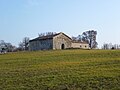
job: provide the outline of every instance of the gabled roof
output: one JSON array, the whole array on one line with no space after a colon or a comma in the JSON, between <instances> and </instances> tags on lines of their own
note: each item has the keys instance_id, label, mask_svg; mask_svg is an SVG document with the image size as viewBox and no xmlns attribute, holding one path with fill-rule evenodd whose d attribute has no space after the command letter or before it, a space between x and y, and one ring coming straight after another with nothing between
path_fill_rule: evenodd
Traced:
<instances>
[{"instance_id":1,"label":"gabled roof","mask_svg":"<svg viewBox=\"0 0 120 90\"><path fill-rule=\"evenodd\" d=\"M53 37L54 37L62 33L63 34L70 39L72 39L70 37L65 34L61 32L56 34L43 36L42 37L38 37L29 41L30 42L40 40L53 39Z\"/></svg>"},{"instance_id":2,"label":"gabled roof","mask_svg":"<svg viewBox=\"0 0 120 90\"><path fill-rule=\"evenodd\" d=\"M72 40L69 36L62 32L58 33L61 34L62 34L67 37L71 40Z\"/></svg>"}]
</instances>

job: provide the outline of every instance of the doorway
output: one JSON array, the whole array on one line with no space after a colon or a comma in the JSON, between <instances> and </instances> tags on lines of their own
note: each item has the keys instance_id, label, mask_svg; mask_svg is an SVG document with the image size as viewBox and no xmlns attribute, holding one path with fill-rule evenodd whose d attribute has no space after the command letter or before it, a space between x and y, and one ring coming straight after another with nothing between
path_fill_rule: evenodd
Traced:
<instances>
[{"instance_id":1,"label":"doorway","mask_svg":"<svg viewBox=\"0 0 120 90\"><path fill-rule=\"evenodd\" d=\"M65 49L65 45L63 43L61 46L61 49Z\"/></svg>"}]
</instances>

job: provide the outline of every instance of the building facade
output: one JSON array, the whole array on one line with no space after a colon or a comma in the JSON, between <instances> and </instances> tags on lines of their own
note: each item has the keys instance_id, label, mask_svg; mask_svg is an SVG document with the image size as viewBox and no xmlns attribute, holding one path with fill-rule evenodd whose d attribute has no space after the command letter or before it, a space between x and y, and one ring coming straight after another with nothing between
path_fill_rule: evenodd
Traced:
<instances>
[{"instance_id":1,"label":"building facade","mask_svg":"<svg viewBox=\"0 0 120 90\"><path fill-rule=\"evenodd\" d=\"M85 49L89 49L89 44L85 42L75 42L73 41L71 45L71 48L76 48Z\"/></svg>"},{"instance_id":2,"label":"building facade","mask_svg":"<svg viewBox=\"0 0 120 90\"><path fill-rule=\"evenodd\" d=\"M62 49L75 48L79 48L88 49L89 44L85 43L84 44L80 42L73 42L71 38L65 34L61 32L62 33L53 34L55 35L50 35L39 37L29 41L29 49L30 51L43 50L53 50Z\"/></svg>"}]
</instances>

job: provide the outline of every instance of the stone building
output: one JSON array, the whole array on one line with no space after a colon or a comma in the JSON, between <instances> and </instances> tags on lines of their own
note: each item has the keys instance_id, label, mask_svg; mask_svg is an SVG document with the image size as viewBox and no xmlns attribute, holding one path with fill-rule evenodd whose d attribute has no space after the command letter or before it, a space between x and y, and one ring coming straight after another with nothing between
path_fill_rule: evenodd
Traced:
<instances>
[{"instance_id":1,"label":"stone building","mask_svg":"<svg viewBox=\"0 0 120 90\"><path fill-rule=\"evenodd\" d=\"M61 32L56 34L50 35L39 37L29 41L29 48L31 51L40 50L52 50L61 49L76 48L81 48L88 49L89 47L87 46L90 46L86 43L83 44L82 42L73 42L71 38L65 34Z\"/></svg>"},{"instance_id":2,"label":"stone building","mask_svg":"<svg viewBox=\"0 0 120 90\"><path fill-rule=\"evenodd\" d=\"M72 41L71 48L76 48L85 49L89 49L89 44L86 42L74 41Z\"/></svg>"},{"instance_id":3,"label":"stone building","mask_svg":"<svg viewBox=\"0 0 120 90\"><path fill-rule=\"evenodd\" d=\"M52 50L59 49L63 49L70 48L71 47L71 43L72 39L65 34L61 32L62 33L56 33L58 34L44 36L36 38L32 40L31 39L29 43L30 45L30 50L33 50L31 51L36 50L47 50L54 49Z\"/></svg>"}]
</instances>

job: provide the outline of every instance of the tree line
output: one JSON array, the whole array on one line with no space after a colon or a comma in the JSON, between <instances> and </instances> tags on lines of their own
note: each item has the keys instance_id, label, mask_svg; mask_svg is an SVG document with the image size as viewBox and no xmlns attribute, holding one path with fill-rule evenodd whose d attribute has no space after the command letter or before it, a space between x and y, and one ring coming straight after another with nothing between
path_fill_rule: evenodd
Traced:
<instances>
[{"instance_id":1,"label":"tree line","mask_svg":"<svg viewBox=\"0 0 120 90\"><path fill-rule=\"evenodd\" d=\"M118 49L116 50L120 49L120 45L118 44L106 43L104 43L101 49L108 50L113 49L111 50L116 49Z\"/></svg>"},{"instance_id":2,"label":"tree line","mask_svg":"<svg viewBox=\"0 0 120 90\"><path fill-rule=\"evenodd\" d=\"M10 52L21 51L28 50L29 48L29 39L30 38L27 37L23 38L23 40L19 43L18 47L15 46L8 42L3 41L5 40L0 40L0 53Z\"/></svg>"},{"instance_id":3,"label":"tree line","mask_svg":"<svg viewBox=\"0 0 120 90\"><path fill-rule=\"evenodd\" d=\"M25 51L29 50L29 39L30 41L29 37L24 37L22 41L18 44L18 47L15 46L8 42L3 41L5 40L0 40L0 52L6 52L4 51L8 52L21 51ZM81 34L83 35L79 35L76 37L72 37L73 42L74 41L87 42L88 43L90 48L92 49L97 47L98 44L96 40L97 31L91 30L87 31L86 31ZM45 36L52 35L56 34L56 32L45 32L47 33L42 33L38 34L38 38L39 37Z\"/></svg>"}]
</instances>

